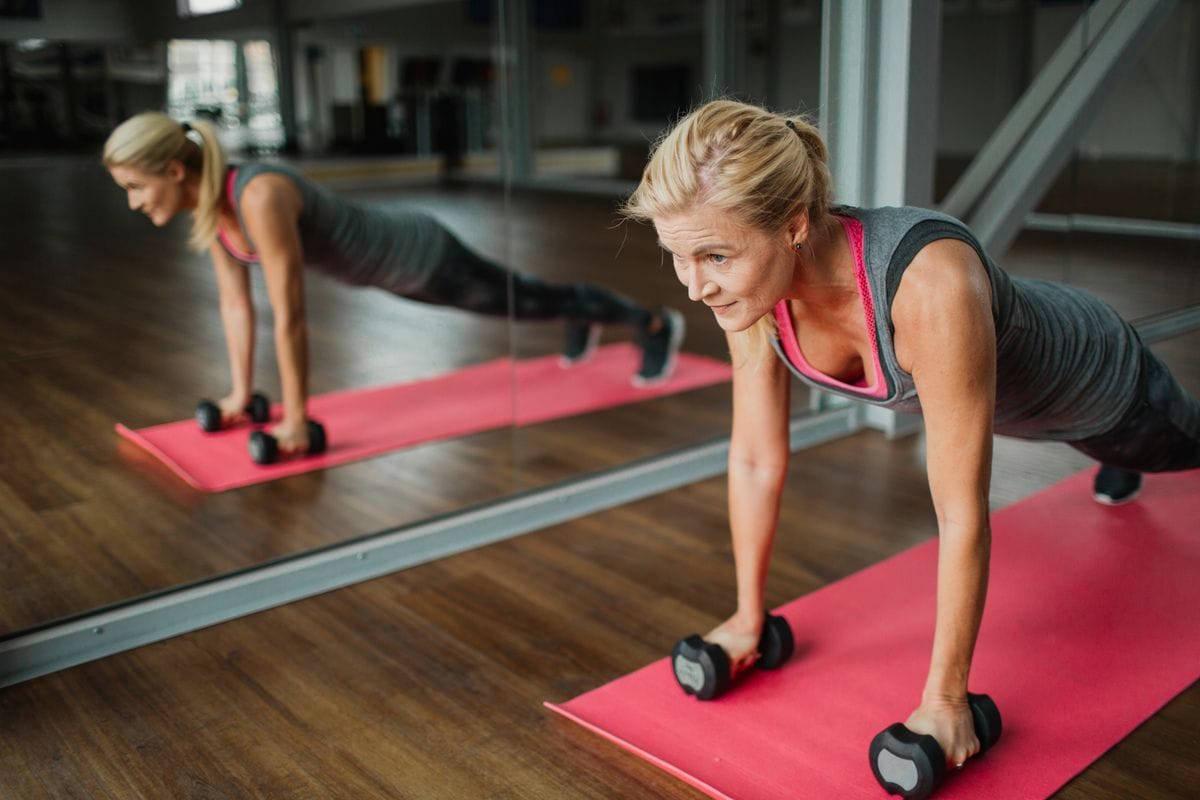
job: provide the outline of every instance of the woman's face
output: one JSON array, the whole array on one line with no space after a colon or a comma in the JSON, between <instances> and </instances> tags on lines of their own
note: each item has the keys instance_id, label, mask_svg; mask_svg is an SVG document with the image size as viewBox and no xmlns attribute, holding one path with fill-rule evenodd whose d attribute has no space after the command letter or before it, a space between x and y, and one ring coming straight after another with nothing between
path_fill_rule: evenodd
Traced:
<instances>
[{"instance_id":1,"label":"woman's face","mask_svg":"<svg viewBox=\"0 0 1200 800\"><path fill-rule=\"evenodd\" d=\"M688 291L689 299L703 303L711 309L720 327L728 332L744 331L772 310L775 304L785 297L792 283L795 261L790 235L786 230L773 235L737 222L729 213L707 206L699 206L684 212L655 218L654 222L660 245L671 255L677 276Z\"/></svg>"},{"instance_id":2,"label":"woman's face","mask_svg":"<svg viewBox=\"0 0 1200 800\"><path fill-rule=\"evenodd\" d=\"M184 207L184 179L187 174L180 163L173 161L162 174L155 174L130 166L114 166L108 169L115 183L126 191L130 210L142 212L158 227L165 225Z\"/></svg>"}]
</instances>

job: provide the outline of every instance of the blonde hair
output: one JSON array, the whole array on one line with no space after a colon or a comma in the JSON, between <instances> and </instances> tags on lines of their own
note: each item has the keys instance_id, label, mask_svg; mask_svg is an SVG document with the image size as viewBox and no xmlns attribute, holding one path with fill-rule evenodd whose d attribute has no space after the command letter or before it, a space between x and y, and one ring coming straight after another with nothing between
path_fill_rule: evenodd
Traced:
<instances>
[{"instance_id":1,"label":"blonde hair","mask_svg":"<svg viewBox=\"0 0 1200 800\"><path fill-rule=\"evenodd\" d=\"M173 160L178 160L188 171L200 175L199 192L188 244L194 249L202 251L208 247L216 235L226 167L226 158L214 127L206 122L181 123L160 112L144 112L131 117L117 127L105 142L102 161L105 167L123 166L136 168L160 176ZM187 135L189 130L197 133L200 143Z\"/></svg>"},{"instance_id":2,"label":"blonde hair","mask_svg":"<svg viewBox=\"0 0 1200 800\"><path fill-rule=\"evenodd\" d=\"M828 167L828 150L818 130L805 116L777 114L755 105L729 100L713 100L693 110L662 135L654 145L639 185L620 209L626 218L641 222L706 205L723 210L750 227L775 234L803 212L807 212L810 230L820 230L827 223L831 201L831 178ZM735 355L755 362L767 355L776 332L773 314L768 314L734 340L740 344Z\"/></svg>"}]
</instances>

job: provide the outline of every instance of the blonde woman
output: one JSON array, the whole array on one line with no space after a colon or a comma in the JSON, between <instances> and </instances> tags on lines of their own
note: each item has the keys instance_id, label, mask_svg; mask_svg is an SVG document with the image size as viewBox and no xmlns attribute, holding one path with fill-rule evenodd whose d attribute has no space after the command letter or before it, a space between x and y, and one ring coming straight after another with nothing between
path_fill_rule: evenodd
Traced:
<instances>
[{"instance_id":1,"label":"blonde woman","mask_svg":"<svg viewBox=\"0 0 1200 800\"><path fill-rule=\"evenodd\" d=\"M512 272L468 249L433 217L417 210L379 210L347 202L309 181L297 171L281 165L252 162L229 166L214 129L204 122L181 123L162 113L148 112L130 118L115 129L105 144L102 161L116 183L127 192L129 206L161 227L185 210L192 215L191 246L209 251L216 274L232 376L232 391L218 403L224 425L243 416L251 398L254 339L254 315L248 270L261 267L274 317L276 350L282 390L283 418L272 430L281 454L307 452L308 349L304 297L304 268L309 265L345 283L381 288L405 298L494 316L508 313L510 280L514 291L513 311L518 320L563 319L567 325L564 360L576 364L590 355L602 323L631 327L644 353L633 383L648 386L669 377L685 329L681 315L669 308L651 311L605 289L585 284L557 285Z\"/></svg>"},{"instance_id":2,"label":"blonde woman","mask_svg":"<svg viewBox=\"0 0 1200 800\"><path fill-rule=\"evenodd\" d=\"M967 683L986 594L990 540L988 501L993 433L1065 441L1101 462L1094 493L1101 502L1126 502L1138 491L1141 472L1200 468L1200 403L1186 394L1113 308L1073 288L1010 277L996 266L961 222L935 212L912 208L833 208L825 143L807 121L732 101L714 101L691 112L662 137L624 211L630 219L652 222L691 301L705 303L726 335L734 358L733 413L728 485L737 585L736 613L703 638L725 650L735 673L754 663L764 622L764 588L788 458L789 385L792 374L822 390L925 417L928 479L940 533L936 618L931 661L920 701L906 727L937 739L949 763L960 765L980 748L968 706Z\"/></svg>"}]
</instances>

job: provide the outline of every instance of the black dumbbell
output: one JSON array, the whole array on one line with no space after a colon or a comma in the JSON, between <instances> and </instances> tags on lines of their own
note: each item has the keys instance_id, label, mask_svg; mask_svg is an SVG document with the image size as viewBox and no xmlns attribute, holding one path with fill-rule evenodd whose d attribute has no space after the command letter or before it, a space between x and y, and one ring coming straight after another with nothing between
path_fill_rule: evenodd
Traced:
<instances>
[{"instance_id":1,"label":"black dumbbell","mask_svg":"<svg viewBox=\"0 0 1200 800\"><path fill-rule=\"evenodd\" d=\"M676 681L685 692L701 700L710 700L724 693L729 687L731 679L731 667L729 658L723 648L718 645L706 642L698 635L693 634L677 642L672 651L672 665ZM794 638L787 622L783 617L767 614L758 645L759 657L755 663L756 668L775 669L787 661L794 651Z\"/></svg>"},{"instance_id":2,"label":"black dumbbell","mask_svg":"<svg viewBox=\"0 0 1200 800\"><path fill-rule=\"evenodd\" d=\"M946 760L944 752L934 737L914 733L901 723L895 723L874 737L869 749L871 767L878 782L889 793L916 800L923 800L933 793L945 776ZM999 739L1002 729L1001 717L996 704L986 695L968 694L968 703L972 714L976 735L980 743L979 755L986 751Z\"/></svg>"},{"instance_id":3,"label":"black dumbbell","mask_svg":"<svg viewBox=\"0 0 1200 800\"><path fill-rule=\"evenodd\" d=\"M256 430L251 433L248 442L249 450L251 458L255 463L264 465L274 463L278 460L279 452L277 439L266 431ZM308 420L307 424L309 441L309 445L306 454L311 455L320 454L327 449L328 442L325 430L322 424L313 420Z\"/></svg>"},{"instance_id":4,"label":"black dumbbell","mask_svg":"<svg viewBox=\"0 0 1200 800\"><path fill-rule=\"evenodd\" d=\"M195 416L200 428L205 432L215 432L221 429L221 412L217 404L209 400L201 400L196 407ZM270 402L262 393L254 393L244 410L253 422L258 423L268 422L270 416Z\"/></svg>"}]
</instances>

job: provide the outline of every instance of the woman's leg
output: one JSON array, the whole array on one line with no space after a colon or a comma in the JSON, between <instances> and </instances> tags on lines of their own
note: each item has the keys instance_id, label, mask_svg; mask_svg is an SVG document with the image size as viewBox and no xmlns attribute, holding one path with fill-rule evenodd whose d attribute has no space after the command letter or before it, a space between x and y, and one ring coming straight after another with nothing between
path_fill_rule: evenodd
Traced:
<instances>
[{"instance_id":1,"label":"woman's leg","mask_svg":"<svg viewBox=\"0 0 1200 800\"><path fill-rule=\"evenodd\" d=\"M1140 473L1191 469L1200 467L1200 402L1181 387L1164 364L1147 348L1143 346L1142 369L1138 387L1138 399L1112 431L1071 444L1075 448L1099 461L1102 467L1096 478L1095 492L1098 500L1115 503L1131 499L1140 485Z\"/></svg>"},{"instance_id":2,"label":"woman's leg","mask_svg":"<svg viewBox=\"0 0 1200 800\"><path fill-rule=\"evenodd\" d=\"M567 324L567 340L563 358L570 362L582 361L595 343L601 324L616 324L631 327L643 349L643 362L638 374L644 383L660 379L670 372L683 330L682 319L677 313L666 310L657 314L612 291L590 284L555 284L509 270L474 253L455 239L451 239L445 260L422 289L406 296L427 303L450 306L481 314L504 317L510 310L509 295L511 286L513 316L519 320L564 320Z\"/></svg>"}]
</instances>

